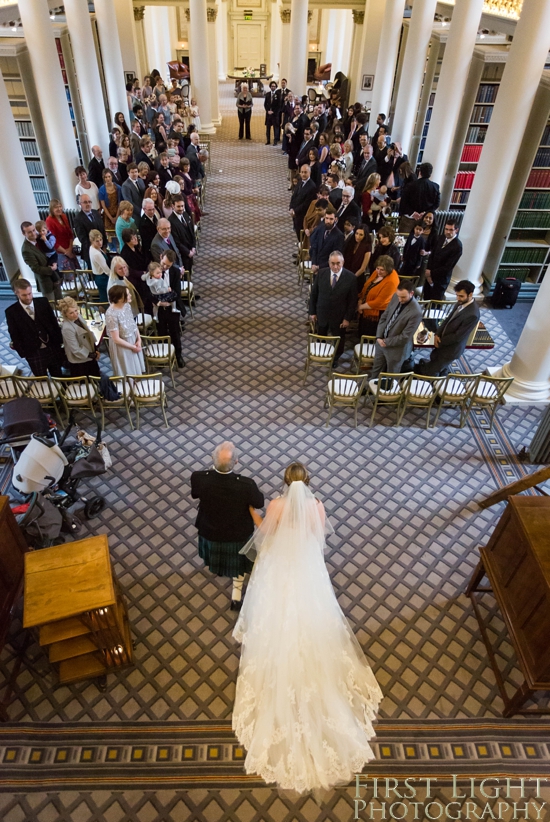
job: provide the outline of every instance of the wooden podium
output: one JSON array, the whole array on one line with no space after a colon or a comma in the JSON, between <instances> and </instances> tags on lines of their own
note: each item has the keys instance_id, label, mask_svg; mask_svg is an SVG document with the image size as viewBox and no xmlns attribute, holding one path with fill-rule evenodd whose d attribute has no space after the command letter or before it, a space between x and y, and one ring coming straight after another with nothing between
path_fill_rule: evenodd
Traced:
<instances>
[{"instance_id":1,"label":"wooden podium","mask_svg":"<svg viewBox=\"0 0 550 822\"><path fill-rule=\"evenodd\" d=\"M102 535L29 553L25 557L24 628L38 628L40 646L48 646L50 662L58 665L59 679L62 684L104 676L111 671L133 664L132 642L126 606L110 561L107 537Z\"/></svg>"},{"instance_id":2,"label":"wooden podium","mask_svg":"<svg viewBox=\"0 0 550 822\"><path fill-rule=\"evenodd\" d=\"M505 707L503 716L508 717L517 714L549 714L550 709L539 708L521 709L525 702L537 691L550 691L550 497L511 496L507 506L488 544L480 549L481 558L466 591L472 601L481 632ZM496 662L496 658L475 596L476 592L493 592L508 629L524 680L511 698L506 693L504 681ZM489 579L490 587L479 587L484 575Z\"/></svg>"}]
</instances>

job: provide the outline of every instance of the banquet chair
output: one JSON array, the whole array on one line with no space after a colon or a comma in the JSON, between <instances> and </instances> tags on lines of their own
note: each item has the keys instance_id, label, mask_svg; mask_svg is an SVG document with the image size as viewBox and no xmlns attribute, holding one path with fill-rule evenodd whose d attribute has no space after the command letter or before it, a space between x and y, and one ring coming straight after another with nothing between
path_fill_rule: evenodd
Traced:
<instances>
[{"instance_id":1,"label":"banquet chair","mask_svg":"<svg viewBox=\"0 0 550 822\"><path fill-rule=\"evenodd\" d=\"M379 405L392 405L396 406L397 418L396 424L399 425L401 409L405 394L409 384L413 376L412 372L398 373L383 372L376 378L368 380L368 389L364 402L371 401L373 405L369 428L372 427L377 409Z\"/></svg>"},{"instance_id":2,"label":"banquet chair","mask_svg":"<svg viewBox=\"0 0 550 822\"><path fill-rule=\"evenodd\" d=\"M90 301L93 302L99 298L99 291L91 270L83 269L77 269L76 274L80 287L81 292L85 295L86 301Z\"/></svg>"},{"instance_id":3,"label":"banquet chair","mask_svg":"<svg viewBox=\"0 0 550 822\"><path fill-rule=\"evenodd\" d=\"M406 388L397 424L400 426L407 407L417 408L426 410L426 429L430 428L430 421L432 408L438 395L438 390L445 380L445 376L428 376L413 374L412 378Z\"/></svg>"},{"instance_id":4,"label":"banquet chair","mask_svg":"<svg viewBox=\"0 0 550 822\"><path fill-rule=\"evenodd\" d=\"M193 318L193 306L196 307L196 303L194 287L192 280L192 275L190 271L185 270L183 275L184 279L181 280L181 289L180 293L183 300L185 300L189 308L191 318Z\"/></svg>"},{"instance_id":5,"label":"banquet chair","mask_svg":"<svg viewBox=\"0 0 550 822\"><path fill-rule=\"evenodd\" d=\"M13 377L18 396L25 396L38 400L43 409L49 409L53 411L60 425L64 424L60 413L59 406L65 408L63 400L58 389L49 376L17 376Z\"/></svg>"},{"instance_id":6,"label":"banquet chair","mask_svg":"<svg viewBox=\"0 0 550 822\"><path fill-rule=\"evenodd\" d=\"M342 374L333 372L328 384L324 407L329 406L329 411L325 427L329 426L333 410L337 406L342 406L354 408L354 427L357 428L357 411L366 379L367 375L358 375Z\"/></svg>"},{"instance_id":7,"label":"banquet chair","mask_svg":"<svg viewBox=\"0 0 550 822\"><path fill-rule=\"evenodd\" d=\"M70 412L77 411L90 412L95 421L97 421L95 410L96 406L100 407L100 401L98 392L95 384L91 382L87 376L79 377L52 377L51 381L56 388L63 403L68 418Z\"/></svg>"},{"instance_id":8,"label":"banquet chair","mask_svg":"<svg viewBox=\"0 0 550 822\"><path fill-rule=\"evenodd\" d=\"M469 401L468 414L473 407L480 407L490 412L490 417L489 430L491 430L498 405L504 404L503 397L510 387L513 381L513 377L492 377L482 374L479 377L474 390L470 397Z\"/></svg>"},{"instance_id":9,"label":"banquet chair","mask_svg":"<svg viewBox=\"0 0 550 822\"><path fill-rule=\"evenodd\" d=\"M326 366L329 375L332 370L332 366L340 338L333 336L324 336L312 333L308 333L308 346L304 378L303 382L305 384L309 371L310 365Z\"/></svg>"},{"instance_id":10,"label":"banquet chair","mask_svg":"<svg viewBox=\"0 0 550 822\"><path fill-rule=\"evenodd\" d=\"M375 336L362 335L359 343L354 346L354 355L353 360L355 368L355 371L358 375L362 369L371 369L374 362L376 338Z\"/></svg>"},{"instance_id":11,"label":"banquet chair","mask_svg":"<svg viewBox=\"0 0 550 822\"><path fill-rule=\"evenodd\" d=\"M0 376L0 406L14 399L18 398L19 394L18 395L16 384L13 377L9 375L7 376Z\"/></svg>"},{"instance_id":12,"label":"banquet chair","mask_svg":"<svg viewBox=\"0 0 550 822\"><path fill-rule=\"evenodd\" d=\"M130 407L130 388L125 376L118 375L109 377L109 381L120 395L118 399L114 400L109 400L99 394L99 401L102 418L102 431L105 427L105 410L123 408L125 409L126 413L131 429L134 430L134 426L131 418ZM90 379L98 394L100 385L101 378L93 376Z\"/></svg>"},{"instance_id":13,"label":"banquet chair","mask_svg":"<svg viewBox=\"0 0 550 822\"><path fill-rule=\"evenodd\" d=\"M147 335L148 329L155 326L154 318L149 314L145 314L143 303L138 292L136 290L136 296L138 308L138 312L135 318L140 334L141 335Z\"/></svg>"},{"instance_id":14,"label":"banquet chair","mask_svg":"<svg viewBox=\"0 0 550 822\"><path fill-rule=\"evenodd\" d=\"M434 421L434 428L437 423L443 406L460 408L460 428L464 427L464 425L468 417L470 408L470 400L476 388L478 382L479 374L470 375L457 373L450 373L444 380L443 384L439 387L438 392L439 401L438 408Z\"/></svg>"},{"instance_id":15,"label":"banquet chair","mask_svg":"<svg viewBox=\"0 0 550 822\"><path fill-rule=\"evenodd\" d=\"M175 389L174 373L174 369L176 362L175 348L171 342L170 336L143 336L141 339L146 366L148 373L152 365L154 371L166 365L169 369L172 385Z\"/></svg>"},{"instance_id":16,"label":"banquet chair","mask_svg":"<svg viewBox=\"0 0 550 822\"><path fill-rule=\"evenodd\" d=\"M127 379L130 386L130 396L135 408L136 416L136 427L139 431L140 425L140 408L160 407L163 414L165 425L168 429L168 423L166 413L166 408L167 402L165 389L161 373L157 372L152 374L129 375Z\"/></svg>"}]
</instances>

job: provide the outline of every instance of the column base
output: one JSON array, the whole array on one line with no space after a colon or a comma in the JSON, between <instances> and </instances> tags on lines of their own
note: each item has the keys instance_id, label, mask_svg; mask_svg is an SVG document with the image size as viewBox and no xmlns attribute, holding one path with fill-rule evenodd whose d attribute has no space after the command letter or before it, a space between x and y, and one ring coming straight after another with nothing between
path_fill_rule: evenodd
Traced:
<instances>
[{"instance_id":1,"label":"column base","mask_svg":"<svg viewBox=\"0 0 550 822\"><path fill-rule=\"evenodd\" d=\"M446 299L450 299L455 300L456 296L454 289L455 285L462 280L467 278L461 277L456 277L453 275L449 284L448 289L445 295ZM473 283L475 287L474 292L474 297L483 297L483 281L479 282Z\"/></svg>"},{"instance_id":2,"label":"column base","mask_svg":"<svg viewBox=\"0 0 550 822\"><path fill-rule=\"evenodd\" d=\"M550 383L548 380L539 382L525 381L520 379L511 372L510 367L511 363L509 362L501 366L486 368L491 377L514 377L514 381L506 393L503 398L506 404L527 404L531 405L542 404L547 404L550 400Z\"/></svg>"},{"instance_id":3,"label":"column base","mask_svg":"<svg viewBox=\"0 0 550 822\"><path fill-rule=\"evenodd\" d=\"M216 133L216 129L213 123L201 123L200 134L214 134Z\"/></svg>"}]
</instances>

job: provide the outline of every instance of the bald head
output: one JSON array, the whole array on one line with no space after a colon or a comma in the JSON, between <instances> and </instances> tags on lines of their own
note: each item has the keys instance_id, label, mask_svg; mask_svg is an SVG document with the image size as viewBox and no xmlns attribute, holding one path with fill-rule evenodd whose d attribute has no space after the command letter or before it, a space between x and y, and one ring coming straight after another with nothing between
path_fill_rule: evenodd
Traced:
<instances>
[{"instance_id":1,"label":"bald head","mask_svg":"<svg viewBox=\"0 0 550 822\"><path fill-rule=\"evenodd\" d=\"M232 470L237 461L237 451L233 443L226 441L216 447L213 454L213 460L215 469L222 473L228 473Z\"/></svg>"}]
</instances>

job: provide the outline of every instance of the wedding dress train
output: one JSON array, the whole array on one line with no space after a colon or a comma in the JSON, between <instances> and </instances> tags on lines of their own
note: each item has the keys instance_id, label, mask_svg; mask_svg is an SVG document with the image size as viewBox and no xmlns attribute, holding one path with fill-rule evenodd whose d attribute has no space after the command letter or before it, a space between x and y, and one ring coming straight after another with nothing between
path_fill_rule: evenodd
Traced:
<instances>
[{"instance_id":1,"label":"wedding dress train","mask_svg":"<svg viewBox=\"0 0 550 822\"><path fill-rule=\"evenodd\" d=\"M321 507L303 482L292 482L279 504L273 506L249 544L258 553L241 612L233 634L243 644L233 716L233 728L239 741L247 750L245 768L248 773L257 773L268 783L274 782L284 789L302 792L348 783L374 755L368 741L375 735L372 725L382 693L359 645L337 601L324 560L324 526Z\"/></svg>"}]
</instances>

